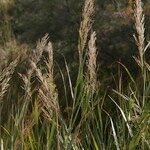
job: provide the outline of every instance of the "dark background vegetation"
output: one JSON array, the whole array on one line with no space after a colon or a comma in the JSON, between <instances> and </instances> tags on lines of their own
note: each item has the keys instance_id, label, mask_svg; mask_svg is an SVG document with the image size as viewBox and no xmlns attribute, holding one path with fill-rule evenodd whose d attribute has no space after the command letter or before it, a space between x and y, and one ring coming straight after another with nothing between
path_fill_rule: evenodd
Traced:
<instances>
[{"instance_id":1,"label":"dark background vegetation","mask_svg":"<svg viewBox=\"0 0 150 150\"><path fill-rule=\"evenodd\" d=\"M14 0L14 4L8 9L7 16L4 15L3 11L1 11L0 16L1 17L0 28L1 32L0 36L4 36L3 32L7 30L2 26L5 20L6 24L8 23L11 30L10 34L14 36L20 43L26 43L31 46L34 46L37 40L42 37L49 32L50 38L54 45L54 50L57 63L62 67L64 63L62 55L64 55L69 64L71 70L75 71L76 62L78 62L77 52L78 38L78 34L80 23L82 19L82 9L84 2L83 0ZM96 0L96 6L95 21L93 29L97 32L98 61L99 61L98 65L102 68L100 71L99 75L103 81L107 83L110 77L110 74L115 72L115 68L113 66L117 65L113 62L119 61L126 65L132 71L136 73L135 64L133 64L133 60L132 56L137 52L133 36L134 32L133 16L133 12L132 8L135 7L131 4L132 0ZM145 37L149 39L149 24L150 10L150 0L144 0L144 9L146 16L146 23L147 29Z\"/></svg>"}]
</instances>

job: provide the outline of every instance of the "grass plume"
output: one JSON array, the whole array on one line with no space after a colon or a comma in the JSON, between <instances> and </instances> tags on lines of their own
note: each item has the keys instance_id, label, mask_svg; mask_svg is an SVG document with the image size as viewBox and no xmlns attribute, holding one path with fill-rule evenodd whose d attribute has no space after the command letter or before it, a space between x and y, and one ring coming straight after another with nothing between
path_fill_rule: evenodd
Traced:
<instances>
[{"instance_id":1,"label":"grass plume","mask_svg":"<svg viewBox=\"0 0 150 150\"><path fill-rule=\"evenodd\" d=\"M96 40L96 32L92 32L90 38L88 45L88 61L87 66L88 70L87 68L88 72L87 70L88 81L86 82L89 82L90 89L93 91L96 91L97 81L97 61L96 57L97 59L97 55Z\"/></svg>"},{"instance_id":2,"label":"grass plume","mask_svg":"<svg viewBox=\"0 0 150 150\"><path fill-rule=\"evenodd\" d=\"M137 35L135 38L137 46L139 51L139 55L140 65L143 70L144 64L144 55L145 51L144 53L145 45L145 34L144 36L145 32L144 21L145 17L143 13L142 2L141 0L135 0L135 5L134 14L135 20L135 24Z\"/></svg>"},{"instance_id":3,"label":"grass plume","mask_svg":"<svg viewBox=\"0 0 150 150\"><path fill-rule=\"evenodd\" d=\"M95 0L85 0L84 7L82 15L82 20L80 25L79 34L79 40L78 47L79 55L79 59L83 59L82 58L87 42L87 40L89 32L91 29L93 22L93 18L95 10Z\"/></svg>"}]
</instances>

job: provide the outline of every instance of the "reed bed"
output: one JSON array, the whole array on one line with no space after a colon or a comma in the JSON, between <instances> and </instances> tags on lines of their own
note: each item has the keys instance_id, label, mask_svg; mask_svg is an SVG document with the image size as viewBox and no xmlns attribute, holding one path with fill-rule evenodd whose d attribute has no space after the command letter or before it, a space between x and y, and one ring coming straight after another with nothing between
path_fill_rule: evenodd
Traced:
<instances>
[{"instance_id":1,"label":"reed bed","mask_svg":"<svg viewBox=\"0 0 150 150\"><path fill-rule=\"evenodd\" d=\"M149 100L150 94L149 89L150 85L149 78L150 72L149 65L146 61L145 56L150 44L146 44L145 36L144 17L142 4L142 0L135 0L134 5L135 29L136 29L135 38L135 43L137 46L138 55L134 57L139 69L139 76L138 81L132 74L123 64L119 63L120 67L124 70L128 76L128 80L125 88L121 77L125 75L119 69L118 88L102 90L101 79L97 78L98 74L97 59L98 48L96 46L96 32L94 32L92 27L95 10L95 0L85 0L80 28L79 31L79 41L78 45L79 57L79 65L76 84L74 85L70 76L69 67L65 61L67 77L69 82L64 87L69 86L70 90L63 89L67 94L72 96L65 97L69 104L71 100L71 106L67 105L65 109L69 109L67 116L67 118L63 112L60 103L62 100L59 96L59 92L55 82L54 68L56 67L54 57L54 50L48 34L47 34L40 40L37 43L36 49L31 51L27 49L19 53L17 57L12 60L1 73L0 78L0 150L10 149L19 150L23 149L40 150L50 149L67 150L87 150L93 149L100 150L146 150L150 149L150 105ZM62 77L62 83L66 84L64 79L65 77L60 69ZM108 107L108 101L112 103L112 108Z\"/></svg>"}]
</instances>

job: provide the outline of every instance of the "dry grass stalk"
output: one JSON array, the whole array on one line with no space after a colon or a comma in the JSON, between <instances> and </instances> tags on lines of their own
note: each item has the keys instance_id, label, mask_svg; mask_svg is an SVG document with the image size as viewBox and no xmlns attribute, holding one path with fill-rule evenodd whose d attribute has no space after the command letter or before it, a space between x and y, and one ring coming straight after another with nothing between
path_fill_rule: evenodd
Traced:
<instances>
[{"instance_id":1,"label":"dry grass stalk","mask_svg":"<svg viewBox=\"0 0 150 150\"><path fill-rule=\"evenodd\" d=\"M46 64L48 69L48 72L46 76L46 82L49 87L49 95L50 93L49 97L51 98L54 105L54 108L57 109L57 112L59 108L58 107L58 102L57 104L58 100L58 94L56 88L56 86L54 82L53 71L54 64L53 63L53 49L52 44L50 41L47 46L46 51L48 54L48 59Z\"/></svg>"},{"instance_id":2,"label":"dry grass stalk","mask_svg":"<svg viewBox=\"0 0 150 150\"><path fill-rule=\"evenodd\" d=\"M43 53L44 49L45 49L48 42L48 37L49 39L48 34L46 34L42 39L37 42L37 46L35 51L34 52L32 56L32 60L36 63L39 61Z\"/></svg>"},{"instance_id":3,"label":"dry grass stalk","mask_svg":"<svg viewBox=\"0 0 150 150\"><path fill-rule=\"evenodd\" d=\"M91 35L88 45L89 50L88 51L88 62L87 66L88 68L88 72L87 77L88 75L88 81L90 86L90 90L91 88L93 92L94 91L96 90L97 82L97 78L96 71L97 67L96 62L97 55L96 40L96 33L94 32L92 32Z\"/></svg>"},{"instance_id":4,"label":"dry grass stalk","mask_svg":"<svg viewBox=\"0 0 150 150\"><path fill-rule=\"evenodd\" d=\"M3 97L7 90L9 86L9 82L15 70L15 69L19 62L20 56L18 56L14 61L10 63L8 67L5 68L0 76L0 88L1 86L0 95L0 99L1 101Z\"/></svg>"},{"instance_id":5,"label":"dry grass stalk","mask_svg":"<svg viewBox=\"0 0 150 150\"><path fill-rule=\"evenodd\" d=\"M94 6L95 0L85 0L85 2L82 16L83 18L83 19L80 25L79 34L79 41L78 45L79 55L79 59L82 59L82 55L83 53L87 42L88 34L92 26L93 22L94 10Z\"/></svg>"},{"instance_id":6,"label":"dry grass stalk","mask_svg":"<svg viewBox=\"0 0 150 150\"><path fill-rule=\"evenodd\" d=\"M41 113L41 109L44 113L46 112L56 112L56 109L58 109L57 100L57 92L56 87L54 83L53 76L53 50L51 42L48 42L48 35L47 35L42 38L42 40L38 42L36 51L32 53L28 56L26 54L22 56L22 53L6 68L3 71L0 77L0 84L1 88L0 95L0 99L4 100L2 99L7 91L5 102L5 107L10 107L9 110L11 110L11 103L10 105L8 101L12 101L12 97L16 96L15 97L15 99L14 103L18 104L18 101L20 105L21 105L26 102L36 101L41 104L39 106L39 110ZM43 75L41 71L38 67L38 63L43 59L43 55L44 51L47 54L45 60L44 58L45 63L42 67L46 68L46 73L45 71ZM17 83L15 83L15 78L20 78L21 82L19 85L20 88L24 88L25 93L19 93L18 88L18 87L12 85ZM32 98L35 90L37 94L36 98ZM18 66L21 69L25 68L25 72L23 71L18 70ZM11 80L11 86L10 84L9 86L10 81ZM32 81L34 82L34 87L32 82ZM12 75L13 77L13 82L12 79ZM49 114L49 119L50 117L50 113ZM18 105L16 106L19 107Z\"/></svg>"},{"instance_id":7,"label":"dry grass stalk","mask_svg":"<svg viewBox=\"0 0 150 150\"><path fill-rule=\"evenodd\" d=\"M135 0L135 7L134 14L135 20L135 24L137 35L135 38L137 46L138 46L139 54L140 64L142 69L144 66L144 53L145 45L145 41L144 32L145 34L144 21L145 17L143 13L142 2L141 0Z\"/></svg>"},{"instance_id":8,"label":"dry grass stalk","mask_svg":"<svg viewBox=\"0 0 150 150\"><path fill-rule=\"evenodd\" d=\"M50 42L48 42L47 46L45 50L45 51L47 54L48 55L46 60L44 61L46 61L46 65L48 69L48 74L46 75L51 75L52 80L53 78L53 65L54 67L53 62L53 50L52 43Z\"/></svg>"},{"instance_id":9,"label":"dry grass stalk","mask_svg":"<svg viewBox=\"0 0 150 150\"><path fill-rule=\"evenodd\" d=\"M52 43L50 42L49 41L46 47L44 47L44 50L47 54L47 58L45 58L46 68L47 66L47 71L43 76L41 72L41 71L33 61L32 64L32 65L34 69L34 73L40 84L40 87L35 88L35 90L38 90L37 101L38 99L40 106L39 104L39 109L42 111L44 116L50 120L52 119L53 115L53 114L58 112L58 103L57 105L58 100L58 96L56 88L53 77L53 52Z\"/></svg>"},{"instance_id":10,"label":"dry grass stalk","mask_svg":"<svg viewBox=\"0 0 150 150\"><path fill-rule=\"evenodd\" d=\"M48 54L47 58L45 58L47 70L47 71L44 75L38 67L36 61L37 63L37 59L30 60L30 64L31 68L29 72L28 70L28 76L22 76L22 78L24 82L26 91L26 95L23 100L26 101L32 101L32 95L35 91L37 92L36 97L34 100L36 102L34 103L38 108L39 115L45 118L49 121L52 121L53 117L58 114L59 110L58 103L58 95L55 84L53 78L53 52L52 43L45 40L48 39L48 35L47 38L41 41L40 43L41 47L40 52L42 52L44 51ZM25 138L29 135L32 128L33 125L34 127L34 122L32 119L32 112L30 112L29 117L27 117L28 124L25 123L22 131ZM31 87L31 79L32 77L36 77L36 84L33 90ZM41 42L43 41L44 43ZM42 48L43 45L43 50ZM39 54L42 55L41 53Z\"/></svg>"},{"instance_id":11,"label":"dry grass stalk","mask_svg":"<svg viewBox=\"0 0 150 150\"><path fill-rule=\"evenodd\" d=\"M2 72L0 76L0 81L1 83L3 79L7 77L12 75L14 72L15 68L19 62L20 58L20 54L16 59L9 64L8 67L5 68Z\"/></svg>"}]
</instances>

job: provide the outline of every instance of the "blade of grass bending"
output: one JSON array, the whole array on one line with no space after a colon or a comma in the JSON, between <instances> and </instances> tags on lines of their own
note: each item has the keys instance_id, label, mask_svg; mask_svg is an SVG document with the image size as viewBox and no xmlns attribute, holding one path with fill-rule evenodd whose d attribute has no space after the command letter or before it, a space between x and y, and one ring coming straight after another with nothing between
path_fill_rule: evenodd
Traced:
<instances>
[{"instance_id":1,"label":"blade of grass bending","mask_svg":"<svg viewBox=\"0 0 150 150\"><path fill-rule=\"evenodd\" d=\"M57 63L57 66L61 75L63 83L64 89L64 91L66 103L67 109L69 107L68 102L67 93L67 89L65 81L65 78L61 69L59 65Z\"/></svg>"},{"instance_id":2,"label":"blade of grass bending","mask_svg":"<svg viewBox=\"0 0 150 150\"><path fill-rule=\"evenodd\" d=\"M129 84L129 88L136 102L139 107L140 107L140 104L138 98L137 98L135 93L131 86Z\"/></svg>"},{"instance_id":3,"label":"blade of grass bending","mask_svg":"<svg viewBox=\"0 0 150 150\"><path fill-rule=\"evenodd\" d=\"M130 136L133 137L133 134L131 128L128 123L127 119L123 111L117 103L109 96L109 98L113 101L120 111L125 122L129 132Z\"/></svg>"},{"instance_id":4,"label":"blade of grass bending","mask_svg":"<svg viewBox=\"0 0 150 150\"><path fill-rule=\"evenodd\" d=\"M144 54L145 53L147 49L148 49L150 45L150 41L149 41L144 50Z\"/></svg>"},{"instance_id":5,"label":"blade of grass bending","mask_svg":"<svg viewBox=\"0 0 150 150\"><path fill-rule=\"evenodd\" d=\"M109 116L111 123L113 134L113 135L115 142L117 150L120 150L118 141L116 132L114 126L113 122L111 117Z\"/></svg>"},{"instance_id":6,"label":"blade of grass bending","mask_svg":"<svg viewBox=\"0 0 150 150\"><path fill-rule=\"evenodd\" d=\"M112 118L108 113L107 111L103 109L103 110L108 116L110 120L112 128L113 135L116 147L117 150L120 150L117 136L114 125Z\"/></svg>"},{"instance_id":7,"label":"blade of grass bending","mask_svg":"<svg viewBox=\"0 0 150 150\"><path fill-rule=\"evenodd\" d=\"M129 76L132 82L134 83L135 87L137 87L136 84L135 80L134 79L127 68L126 68L125 64L124 66L121 62L118 62L125 70Z\"/></svg>"},{"instance_id":8,"label":"blade of grass bending","mask_svg":"<svg viewBox=\"0 0 150 150\"><path fill-rule=\"evenodd\" d=\"M66 70L67 72L69 82L70 90L72 98L74 101L75 104L75 101L73 89L72 83L70 75L69 70L66 59L64 58Z\"/></svg>"},{"instance_id":9,"label":"blade of grass bending","mask_svg":"<svg viewBox=\"0 0 150 150\"><path fill-rule=\"evenodd\" d=\"M120 96L124 99L128 101L129 101L130 98L128 96L124 95L113 89L112 90L112 91Z\"/></svg>"},{"instance_id":10,"label":"blade of grass bending","mask_svg":"<svg viewBox=\"0 0 150 150\"><path fill-rule=\"evenodd\" d=\"M92 137L94 145L95 150L99 150L99 148L98 144L97 144L95 139L90 129L89 130L89 131Z\"/></svg>"},{"instance_id":11,"label":"blade of grass bending","mask_svg":"<svg viewBox=\"0 0 150 150\"><path fill-rule=\"evenodd\" d=\"M3 139L1 139L0 144L0 149L3 150L4 150L4 144Z\"/></svg>"}]
</instances>

